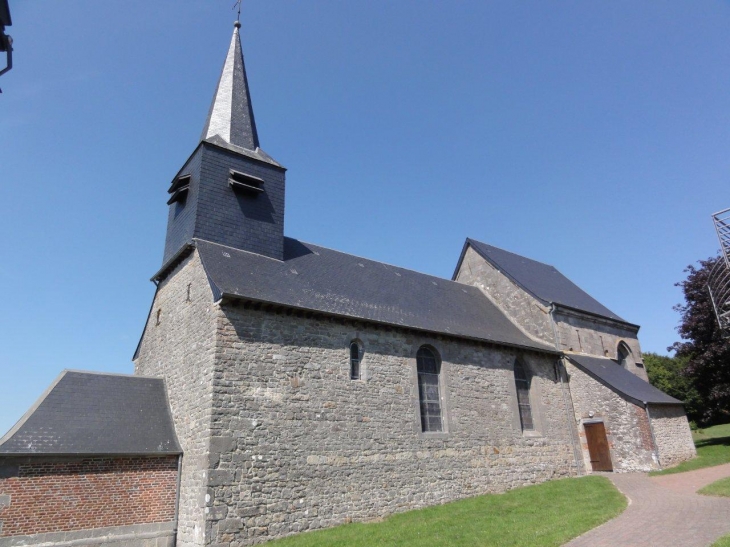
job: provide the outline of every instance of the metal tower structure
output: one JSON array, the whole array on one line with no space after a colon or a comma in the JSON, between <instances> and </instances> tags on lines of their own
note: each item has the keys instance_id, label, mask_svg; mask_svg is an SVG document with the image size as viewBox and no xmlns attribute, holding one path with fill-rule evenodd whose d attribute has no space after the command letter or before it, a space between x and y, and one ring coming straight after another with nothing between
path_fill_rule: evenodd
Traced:
<instances>
[{"instance_id":1,"label":"metal tower structure","mask_svg":"<svg viewBox=\"0 0 730 547\"><path fill-rule=\"evenodd\" d=\"M710 272L708 279L708 288L719 326L730 337L730 209L726 209L712 215L714 224L720 244L721 256Z\"/></svg>"}]
</instances>

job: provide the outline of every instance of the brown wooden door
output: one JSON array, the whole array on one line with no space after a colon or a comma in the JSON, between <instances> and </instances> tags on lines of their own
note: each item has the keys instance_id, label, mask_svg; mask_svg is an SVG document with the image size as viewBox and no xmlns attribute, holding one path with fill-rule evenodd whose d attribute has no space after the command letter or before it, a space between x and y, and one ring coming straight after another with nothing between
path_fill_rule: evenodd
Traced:
<instances>
[{"instance_id":1,"label":"brown wooden door","mask_svg":"<svg viewBox=\"0 0 730 547\"><path fill-rule=\"evenodd\" d=\"M605 428L603 423L584 424L590 459L591 466L593 471L613 471Z\"/></svg>"}]
</instances>

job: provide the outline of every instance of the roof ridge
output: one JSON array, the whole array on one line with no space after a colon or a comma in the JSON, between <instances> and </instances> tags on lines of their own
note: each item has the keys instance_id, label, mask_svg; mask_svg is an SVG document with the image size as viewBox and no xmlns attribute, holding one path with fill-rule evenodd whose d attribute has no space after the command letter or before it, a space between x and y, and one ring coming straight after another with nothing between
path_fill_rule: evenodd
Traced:
<instances>
[{"instance_id":1,"label":"roof ridge","mask_svg":"<svg viewBox=\"0 0 730 547\"><path fill-rule=\"evenodd\" d=\"M163 378L156 376L141 375L134 373L120 373L104 371L91 371L76 369L63 369L62 373L74 373L91 375L98 376L123 377L128 378L153 379L163 380Z\"/></svg>"},{"instance_id":2,"label":"roof ridge","mask_svg":"<svg viewBox=\"0 0 730 547\"><path fill-rule=\"evenodd\" d=\"M285 261L281 260L265 255L246 250L216 242L205 239L199 238L193 238L193 241L199 242L198 241L222 247L236 251L253 255L271 260L275 262L281 263L285 263ZM293 239L292 237L288 239Z\"/></svg>"},{"instance_id":3,"label":"roof ridge","mask_svg":"<svg viewBox=\"0 0 730 547\"><path fill-rule=\"evenodd\" d=\"M467 237L467 242L486 246L500 251L506 253L540 264L551 267L552 268L562 275L565 275L552 264L534 259L514 252L497 246L482 242L478 240L471 238Z\"/></svg>"},{"instance_id":4,"label":"roof ridge","mask_svg":"<svg viewBox=\"0 0 730 547\"><path fill-rule=\"evenodd\" d=\"M363 260L409 272L414 273L436 279L442 281L453 283L462 287L467 288L472 286L449 279L409 268L398 266L385 262L338 250L313 243L293 238L288 238L298 242L324 249L344 255L349 256Z\"/></svg>"}]
</instances>

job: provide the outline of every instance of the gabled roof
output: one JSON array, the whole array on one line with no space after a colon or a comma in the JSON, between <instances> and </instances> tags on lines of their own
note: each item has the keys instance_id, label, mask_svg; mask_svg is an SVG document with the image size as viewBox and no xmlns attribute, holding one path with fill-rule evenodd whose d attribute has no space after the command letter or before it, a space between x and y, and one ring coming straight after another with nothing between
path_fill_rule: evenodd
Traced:
<instances>
[{"instance_id":1,"label":"gabled roof","mask_svg":"<svg viewBox=\"0 0 730 547\"><path fill-rule=\"evenodd\" d=\"M555 353L553 346L531 339L516 327L478 288L347 254L285 237L283 261L201 240L195 240L204 267L216 298L226 297L277 304L282 306L430 332Z\"/></svg>"},{"instance_id":2,"label":"gabled roof","mask_svg":"<svg viewBox=\"0 0 730 547\"><path fill-rule=\"evenodd\" d=\"M611 389L636 403L643 404L655 404L682 405L682 402L668 395L624 368L612 359L574 354L566 354L567 358L590 376Z\"/></svg>"},{"instance_id":3,"label":"gabled roof","mask_svg":"<svg viewBox=\"0 0 730 547\"><path fill-rule=\"evenodd\" d=\"M7 434L0 439L0 455L128 455L181 454L181 450L176 437L169 408L165 385L163 379L137 376L73 371L65 370L35 404Z\"/></svg>"},{"instance_id":4,"label":"gabled roof","mask_svg":"<svg viewBox=\"0 0 730 547\"><path fill-rule=\"evenodd\" d=\"M469 238L467 239L454 275L454 279L458 272L466 250L470 246L481 256L523 289L538 299L547 304L553 303L558 305L632 325L601 304L566 277L554 267Z\"/></svg>"}]
</instances>

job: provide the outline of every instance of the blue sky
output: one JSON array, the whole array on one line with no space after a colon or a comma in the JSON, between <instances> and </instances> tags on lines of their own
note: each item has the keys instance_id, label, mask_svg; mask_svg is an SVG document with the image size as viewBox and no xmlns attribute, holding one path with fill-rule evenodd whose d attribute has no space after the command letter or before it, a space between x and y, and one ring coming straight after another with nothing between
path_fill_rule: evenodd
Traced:
<instances>
[{"instance_id":1,"label":"blue sky","mask_svg":"<svg viewBox=\"0 0 730 547\"><path fill-rule=\"evenodd\" d=\"M730 2L563 2L309 1L244 1L242 39L262 148L287 167L286 234L308 242L449 278L467 236L552 264L612 310L641 326L643 350L662 352L677 338L674 305L682 300L676 286L688 264L714 254L718 246L709 215L730 205ZM232 0L31 1L11 0L16 67L0 79L0 223L4 252L0 264L0 432L7 431L63 368L127 372L154 293L149 278L161 266L168 183L197 143L232 32Z\"/></svg>"}]
</instances>

